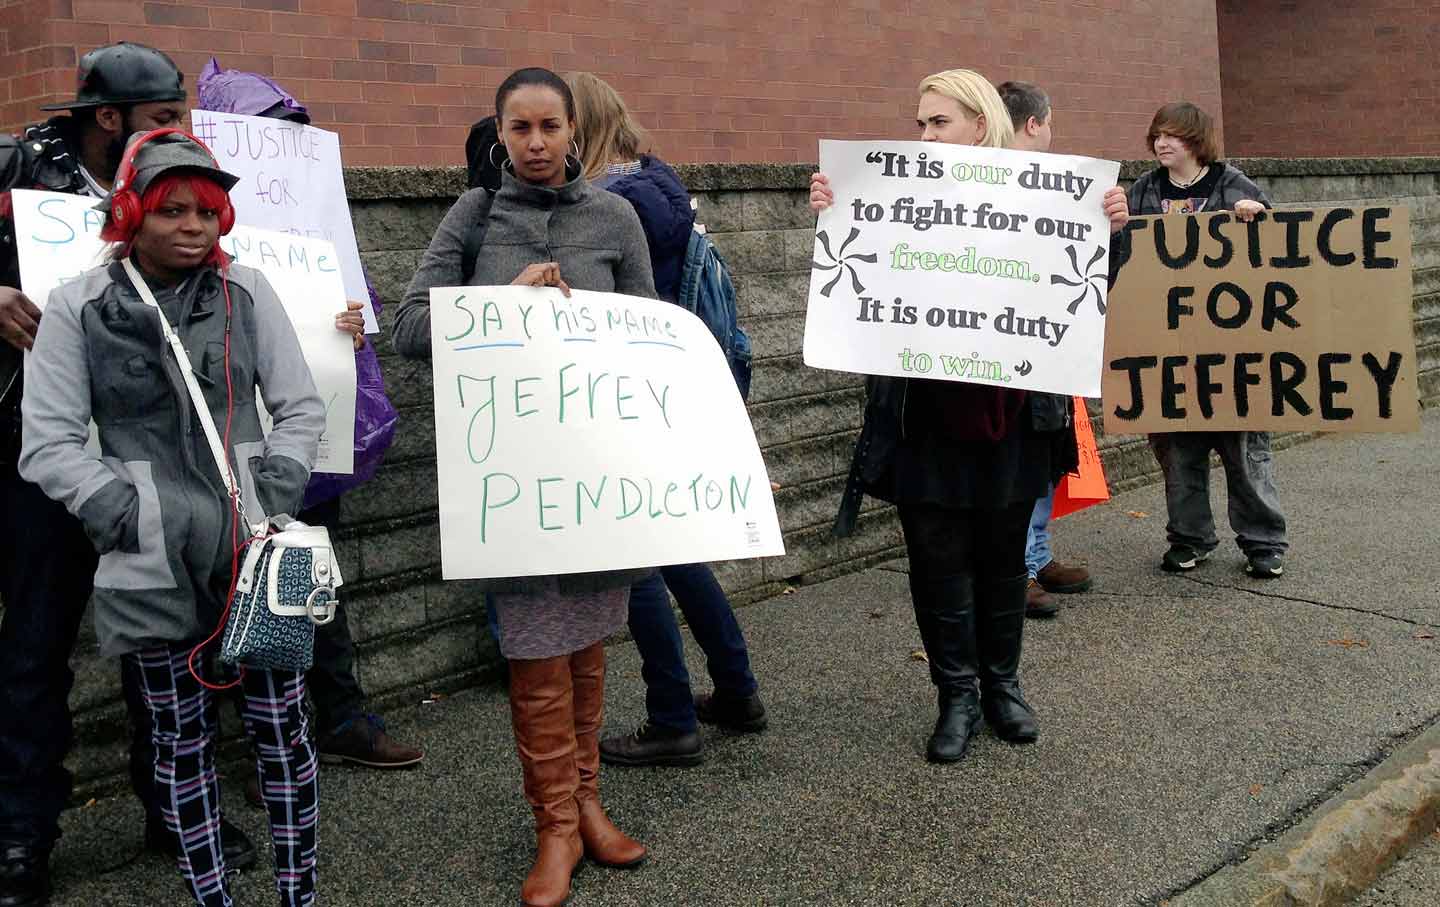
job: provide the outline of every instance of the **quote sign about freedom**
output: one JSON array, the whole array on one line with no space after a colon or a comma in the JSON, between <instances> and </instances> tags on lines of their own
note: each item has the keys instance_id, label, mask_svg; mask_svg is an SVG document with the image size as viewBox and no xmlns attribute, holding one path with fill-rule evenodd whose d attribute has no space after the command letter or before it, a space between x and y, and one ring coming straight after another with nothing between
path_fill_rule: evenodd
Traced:
<instances>
[{"instance_id":1,"label":"quote sign about freedom","mask_svg":"<svg viewBox=\"0 0 1440 907\"><path fill-rule=\"evenodd\" d=\"M442 568L446 580L572 573L780 555L784 549L768 475L745 407L724 356L703 321L677 305L618 294L511 286L431 289L431 322Z\"/></svg>"},{"instance_id":2,"label":"quote sign about freedom","mask_svg":"<svg viewBox=\"0 0 1440 907\"><path fill-rule=\"evenodd\" d=\"M820 142L820 169L829 177L835 203L818 216L803 348L805 363L813 367L869 374L958 381L1083 396L1100 395L1110 235L1101 200L1118 178L1119 163L1088 158L936 143L825 141Z\"/></svg>"}]
</instances>

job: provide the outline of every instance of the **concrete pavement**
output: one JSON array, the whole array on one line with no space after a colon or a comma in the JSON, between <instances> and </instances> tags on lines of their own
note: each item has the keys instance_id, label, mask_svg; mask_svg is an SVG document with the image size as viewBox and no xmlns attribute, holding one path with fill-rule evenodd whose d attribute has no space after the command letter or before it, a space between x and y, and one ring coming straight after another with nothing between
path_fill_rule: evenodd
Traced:
<instances>
[{"instance_id":1,"label":"concrete pavement","mask_svg":"<svg viewBox=\"0 0 1440 907\"><path fill-rule=\"evenodd\" d=\"M1238 551L1228 542L1195 574L1175 577L1158 571L1165 517L1161 489L1142 488L1057 523L1058 554L1088 562L1099 578L1092 594L1064 598L1059 620L1028 626L1023 678L1042 719L1042 739L1031 747L1012 747L986 733L959 766L931 767L921 757L935 707L911 614L902 563L856 574L751 606L742 612L772 729L754 738L708 734L708 762L693 770L605 769L601 787L616 822L652 847L651 863L632 873L588 868L577 877L574 907L647 905L935 905L1128 905L1164 903L1291 827L1440 717L1440 572L1436 572L1440 415L1430 413L1419 436L1329 437L1279 453L1279 482L1295 545L1282 580L1246 579ZM500 688L484 687L389 714L395 733L424 742L431 754L421 770L393 775L329 769L323 776L322 903L344 905L513 905L534 845ZM140 847L139 808L125 795L69 812L55 863L59 905L185 904L174 868L150 856L126 862ZM643 689L632 645L611 647L608 726L621 730L643 718ZM236 887L238 904L274 903L268 870L247 872ZM239 767L230 768L231 816L259 837L264 818L240 803ZM1223 477L1215 473L1215 512L1224 514ZM692 674L703 678L703 659L692 650Z\"/></svg>"}]
</instances>

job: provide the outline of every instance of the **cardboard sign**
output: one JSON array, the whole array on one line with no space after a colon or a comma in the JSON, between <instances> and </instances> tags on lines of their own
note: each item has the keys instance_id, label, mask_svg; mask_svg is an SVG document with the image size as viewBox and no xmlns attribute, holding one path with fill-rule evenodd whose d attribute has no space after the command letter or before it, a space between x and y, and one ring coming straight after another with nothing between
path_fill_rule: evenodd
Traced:
<instances>
[{"instance_id":1,"label":"cardboard sign","mask_svg":"<svg viewBox=\"0 0 1440 907\"><path fill-rule=\"evenodd\" d=\"M241 178L230 193L239 224L332 242L339 258L347 299L365 302L366 333L378 333L378 324L372 309L344 186L339 136L334 132L279 119L195 110L191 111L192 132L211 149L223 169Z\"/></svg>"},{"instance_id":2,"label":"cardboard sign","mask_svg":"<svg viewBox=\"0 0 1440 907\"><path fill-rule=\"evenodd\" d=\"M435 415L443 576L448 579L561 574L784 554L784 549L767 474L744 406L722 352L701 320L676 305L615 294L522 287L470 287L431 290Z\"/></svg>"},{"instance_id":3,"label":"cardboard sign","mask_svg":"<svg viewBox=\"0 0 1440 907\"><path fill-rule=\"evenodd\" d=\"M1076 472L1064 475L1057 486L1052 512L1052 520L1108 500L1110 495L1095 437L1084 399L1077 397L1074 401L1074 414L1079 460Z\"/></svg>"},{"instance_id":4,"label":"cardboard sign","mask_svg":"<svg viewBox=\"0 0 1440 907\"><path fill-rule=\"evenodd\" d=\"M935 143L821 141L820 164L835 194L834 204L818 217L804 340L804 363L815 367L880 375L930 378L1090 396L1099 395L1110 233L1100 199L1117 181L1119 164L1111 161Z\"/></svg>"},{"instance_id":5,"label":"cardboard sign","mask_svg":"<svg viewBox=\"0 0 1440 907\"><path fill-rule=\"evenodd\" d=\"M356 376L351 336L335 330L334 317L345 308L345 296L334 248L328 242L236 225L219 243L237 261L261 271L275 290L297 334L316 387L327 409L327 424L314 471L348 475L353 471ZM109 245L98 238L104 217L93 208L97 199L84 196L16 189L12 192L22 290L43 311L52 290L102 263L102 254ZM267 431L270 423L262 404L257 404Z\"/></svg>"},{"instance_id":6,"label":"cardboard sign","mask_svg":"<svg viewBox=\"0 0 1440 907\"><path fill-rule=\"evenodd\" d=\"M1419 430L1412 306L1410 222L1406 207L1362 207L1265 211L1247 225L1228 212L1136 218L1127 225L1106 333L1104 396L1108 434L1200 430L1274 430L1396 432Z\"/></svg>"}]
</instances>

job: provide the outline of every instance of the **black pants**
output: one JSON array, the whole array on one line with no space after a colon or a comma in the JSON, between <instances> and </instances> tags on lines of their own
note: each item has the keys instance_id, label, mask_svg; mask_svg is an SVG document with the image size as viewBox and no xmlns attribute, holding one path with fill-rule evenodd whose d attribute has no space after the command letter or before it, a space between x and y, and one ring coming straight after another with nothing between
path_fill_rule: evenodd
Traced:
<instances>
[{"instance_id":1,"label":"black pants","mask_svg":"<svg viewBox=\"0 0 1440 907\"><path fill-rule=\"evenodd\" d=\"M912 575L923 580L934 580L967 573L979 584L1010 578L1026 573L1025 556L1030 517L1034 507L1034 501L1024 501L1003 509L957 509L922 503L902 504L898 507Z\"/></svg>"},{"instance_id":2,"label":"black pants","mask_svg":"<svg viewBox=\"0 0 1440 907\"><path fill-rule=\"evenodd\" d=\"M58 817L70 794L72 779L62 763L72 743L72 725L67 700L75 678L69 663L91 591L98 558L79 522L35 485L20 479L13 462L0 463L0 599L5 607L0 618L0 839L48 849L59 836Z\"/></svg>"},{"instance_id":3,"label":"black pants","mask_svg":"<svg viewBox=\"0 0 1440 907\"><path fill-rule=\"evenodd\" d=\"M305 678L314 712L313 728L322 738L358 717L363 712L366 697L354 674L355 648L348 624L347 609L341 606L330 624L316 628L313 665ZM130 774L135 793L145 806L147 816L153 822L159 822L159 801L153 785L154 754L150 713L143 702L133 667L128 659L121 665L125 676L126 699L131 725ZM339 499L316 505L296 515L301 521L335 530L339 521Z\"/></svg>"}]
</instances>

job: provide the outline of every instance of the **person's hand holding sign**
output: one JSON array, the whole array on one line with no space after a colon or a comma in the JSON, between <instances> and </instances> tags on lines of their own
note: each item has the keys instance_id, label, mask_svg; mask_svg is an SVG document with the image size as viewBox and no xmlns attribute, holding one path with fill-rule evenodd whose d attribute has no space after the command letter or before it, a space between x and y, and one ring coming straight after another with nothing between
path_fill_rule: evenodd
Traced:
<instances>
[{"instance_id":1,"label":"person's hand holding sign","mask_svg":"<svg viewBox=\"0 0 1440 907\"><path fill-rule=\"evenodd\" d=\"M1116 232L1122 229L1128 221L1129 216L1127 195L1119 185L1107 190L1102 199L1103 209L1109 221L1111 231Z\"/></svg>"},{"instance_id":2,"label":"person's hand holding sign","mask_svg":"<svg viewBox=\"0 0 1440 907\"><path fill-rule=\"evenodd\" d=\"M810 208L817 213L829 208L834 203L834 195L829 185L828 177L824 173L819 172L812 174L810 190Z\"/></svg>"},{"instance_id":3,"label":"person's hand holding sign","mask_svg":"<svg viewBox=\"0 0 1440 907\"><path fill-rule=\"evenodd\" d=\"M1242 222L1252 222L1256 215L1265 210L1264 205L1257 201L1250 199L1242 199L1236 203L1233 210L1237 219Z\"/></svg>"},{"instance_id":4,"label":"person's hand holding sign","mask_svg":"<svg viewBox=\"0 0 1440 907\"><path fill-rule=\"evenodd\" d=\"M361 313L364 307L364 303L351 300L347 302L347 311L337 314L335 321L336 329L344 333L349 333L353 335L354 348L358 351L364 346L364 319Z\"/></svg>"},{"instance_id":5,"label":"person's hand holding sign","mask_svg":"<svg viewBox=\"0 0 1440 907\"><path fill-rule=\"evenodd\" d=\"M0 337L18 350L32 350L42 312L19 290L10 287L0 286Z\"/></svg>"},{"instance_id":6,"label":"person's hand holding sign","mask_svg":"<svg viewBox=\"0 0 1440 907\"><path fill-rule=\"evenodd\" d=\"M550 286L558 287L566 298L571 295L570 288L561 277L558 263L554 262L530 264L512 281L510 285L539 287Z\"/></svg>"}]
</instances>

